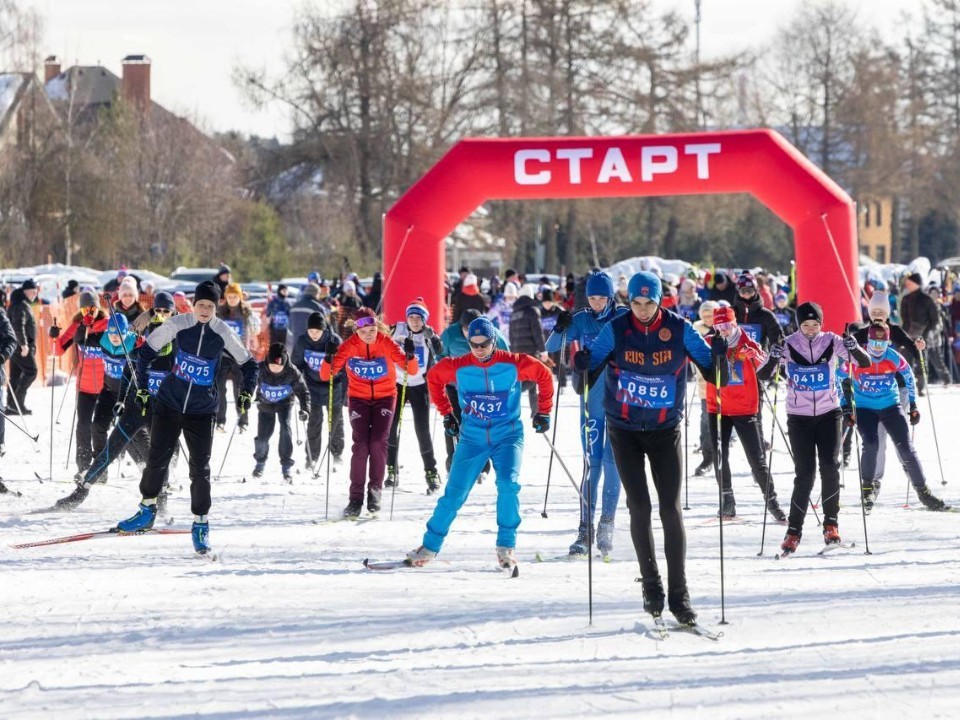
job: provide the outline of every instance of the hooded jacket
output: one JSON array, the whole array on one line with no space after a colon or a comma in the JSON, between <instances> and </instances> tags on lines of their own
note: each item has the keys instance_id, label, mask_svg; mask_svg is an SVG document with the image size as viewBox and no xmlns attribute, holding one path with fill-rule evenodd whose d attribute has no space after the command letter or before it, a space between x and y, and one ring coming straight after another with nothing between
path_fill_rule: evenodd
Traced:
<instances>
[{"instance_id":1,"label":"hooded jacket","mask_svg":"<svg viewBox=\"0 0 960 720\"><path fill-rule=\"evenodd\" d=\"M19 346L27 345L32 353L36 351L36 322L31 303L27 299L21 287L12 291L10 298L9 319L14 331Z\"/></svg>"},{"instance_id":2,"label":"hooded jacket","mask_svg":"<svg viewBox=\"0 0 960 720\"><path fill-rule=\"evenodd\" d=\"M105 372L102 347L100 343L103 333L107 330L109 319L103 308L98 307L93 317L93 323L89 326L83 324L83 316L79 313L75 315L71 323L61 333L57 339L56 354L62 356L71 345L75 345L77 349L78 364L76 373L78 380L78 391L88 394L99 394L103 389Z\"/></svg>"},{"instance_id":3,"label":"hooded jacket","mask_svg":"<svg viewBox=\"0 0 960 720\"><path fill-rule=\"evenodd\" d=\"M0 307L0 384L5 380L5 364L18 349L18 344L15 332L5 312Z\"/></svg>"},{"instance_id":4,"label":"hooded jacket","mask_svg":"<svg viewBox=\"0 0 960 720\"><path fill-rule=\"evenodd\" d=\"M750 302L738 296L733 304L735 316L738 324L745 334L764 349L780 342L784 335L780 324L772 311L764 307L759 294L756 294Z\"/></svg>"},{"instance_id":5,"label":"hooded jacket","mask_svg":"<svg viewBox=\"0 0 960 720\"><path fill-rule=\"evenodd\" d=\"M533 299L522 295L515 301L509 323L509 332L510 344L512 351L537 356L545 350L540 311Z\"/></svg>"},{"instance_id":6,"label":"hooded jacket","mask_svg":"<svg viewBox=\"0 0 960 720\"><path fill-rule=\"evenodd\" d=\"M320 378L321 365L326 356L326 345L332 341L339 347L343 340L327 326L317 341L312 341L306 331L297 338L289 361L300 371L312 396L323 404L328 400L329 382ZM334 379L335 388L341 385L343 381L343 374L339 373Z\"/></svg>"},{"instance_id":7,"label":"hooded jacket","mask_svg":"<svg viewBox=\"0 0 960 720\"><path fill-rule=\"evenodd\" d=\"M259 364L257 394L256 398L259 412L276 412L281 409L292 407L294 396L299 400L301 409L309 410L310 406L310 398L307 385L303 377L297 368L293 366L289 360L285 361L279 373L274 373L270 370L268 362L265 360Z\"/></svg>"}]
</instances>

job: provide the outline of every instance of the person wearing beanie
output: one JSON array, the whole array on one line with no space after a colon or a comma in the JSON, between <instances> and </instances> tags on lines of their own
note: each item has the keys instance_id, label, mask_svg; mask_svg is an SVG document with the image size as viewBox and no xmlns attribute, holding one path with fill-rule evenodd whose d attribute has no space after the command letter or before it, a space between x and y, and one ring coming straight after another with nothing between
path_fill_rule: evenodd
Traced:
<instances>
[{"instance_id":1,"label":"person wearing beanie","mask_svg":"<svg viewBox=\"0 0 960 720\"><path fill-rule=\"evenodd\" d=\"M305 423L309 421L311 404L308 387L301 373L290 361L284 342L275 342L270 344L264 360L259 366L256 400L258 412L257 432L254 442L254 452L255 466L251 475L256 478L262 478L269 452L269 442L278 423L280 428L278 449L283 481L292 482L293 448L291 421L294 397L298 399L300 407L298 422Z\"/></svg>"},{"instance_id":2,"label":"person wearing beanie","mask_svg":"<svg viewBox=\"0 0 960 720\"><path fill-rule=\"evenodd\" d=\"M732 306L737 298L737 291L736 284L727 273L721 272L714 272L711 278L712 282L707 282L708 290L708 298L717 302L726 301Z\"/></svg>"},{"instance_id":3,"label":"person wearing beanie","mask_svg":"<svg viewBox=\"0 0 960 720\"><path fill-rule=\"evenodd\" d=\"M440 336L442 350L437 359L445 357L456 358L469 354L470 350L468 335L469 326L472 321L483 315L478 309L468 309L459 317L459 321L449 326ZM455 383L447 386L446 390L448 398L457 422L461 422L459 397ZM450 470L455 449L455 443L452 437L444 434L446 453L445 467L448 474ZM499 330L495 330L495 349L509 351L509 343L505 337ZM492 464L488 461L478 475L477 483L482 484L487 478L492 468Z\"/></svg>"},{"instance_id":4,"label":"person wearing beanie","mask_svg":"<svg viewBox=\"0 0 960 720\"><path fill-rule=\"evenodd\" d=\"M511 311L507 334L509 338L512 351L527 354L537 358L542 362L546 362L548 358L544 344L544 336L542 327L540 310L534 298L533 289L531 285L524 285L521 289L520 294L514 303ZM538 404L536 394L537 390L535 382L525 382L524 387L528 394L531 415L535 413Z\"/></svg>"},{"instance_id":5,"label":"person wearing beanie","mask_svg":"<svg viewBox=\"0 0 960 720\"><path fill-rule=\"evenodd\" d=\"M38 294L37 284L31 279L27 279L16 289L10 293L9 319L16 337L18 348L10 358L10 373L9 380L10 392L6 402L5 414L10 415L23 414L28 415L33 412L26 407L26 397L28 390L38 375L38 367L36 361L36 322L33 306Z\"/></svg>"},{"instance_id":6,"label":"person wearing beanie","mask_svg":"<svg viewBox=\"0 0 960 720\"><path fill-rule=\"evenodd\" d=\"M348 278L343 282L339 294L336 294L337 303L336 310L336 324L343 339L347 340L353 334L356 320L360 315L360 310L364 307L362 298L359 294L355 281Z\"/></svg>"},{"instance_id":7,"label":"person wearing beanie","mask_svg":"<svg viewBox=\"0 0 960 720\"><path fill-rule=\"evenodd\" d=\"M233 331L248 350L256 347L260 330L259 316L244 299L241 286L237 283L229 283L223 296L224 302L217 306L217 316ZM216 419L216 431L226 433L227 397L227 382L231 381L233 385L233 396L235 403L244 386L244 377L237 361L232 357L224 356L219 366L216 379L219 402ZM249 422L249 413L238 413L237 429L241 434L247 429Z\"/></svg>"},{"instance_id":8,"label":"person wearing beanie","mask_svg":"<svg viewBox=\"0 0 960 720\"><path fill-rule=\"evenodd\" d=\"M564 309L557 299L555 292L552 288L548 287L542 290L539 308L541 320L541 326L544 339L548 338L553 330L559 317ZM560 361L559 351L548 354L546 363L554 372L560 387L566 387L567 369Z\"/></svg>"},{"instance_id":9,"label":"person wearing beanie","mask_svg":"<svg viewBox=\"0 0 960 720\"><path fill-rule=\"evenodd\" d=\"M455 292L452 298L452 317L456 319L461 317L468 310L475 310L482 314L486 313L490 308L490 300L488 296L480 292L478 279L476 275L469 273L463 279L459 292Z\"/></svg>"},{"instance_id":10,"label":"person wearing beanie","mask_svg":"<svg viewBox=\"0 0 960 720\"><path fill-rule=\"evenodd\" d=\"M109 315L101 306L95 290L84 287L80 293L79 309L68 326L61 331L55 341L55 353L62 356L70 347L76 347L76 410L75 459L77 466L77 479L81 478L106 444L106 430L112 417L112 402L105 408L101 405L98 413L98 399L104 388L105 367L101 339L107 330Z\"/></svg>"},{"instance_id":11,"label":"person wearing beanie","mask_svg":"<svg viewBox=\"0 0 960 720\"><path fill-rule=\"evenodd\" d=\"M680 494L683 478L683 463L680 426L686 399L686 362L690 359L710 382L715 381L713 354L723 359L726 349L723 339L714 340L712 349L684 318L659 306L661 287L659 278L651 272L639 272L629 280L630 312L615 317L603 327L591 347L582 349L574 358L575 368L587 375L584 393L603 395L606 425L631 517L631 533L640 567L644 610L659 618L664 607L665 595L652 541L651 502L643 463L649 460L658 497L668 571L666 599L669 609L682 625L696 622L696 614L691 607L685 572L685 541ZM726 362L718 362L721 386L727 384ZM603 390L591 387L605 369Z\"/></svg>"},{"instance_id":12,"label":"person wearing beanie","mask_svg":"<svg viewBox=\"0 0 960 720\"><path fill-rule=\"evenodd\" d=\"M358 518L363 506L365 487L368 513L374 514L379 511L387 459L388 438L397 402L397 367L409 376L418 374L419 368L413 339L407 336L402 348L388 335L372 309L363 307L357 311L352 334L337 347L333 342L328 344L320 372L321 380L328 380L346 369L348 403L352 437L349 501L343 513L346 519Z\"/></svg>"},{"instance_id":13,"label":"person wearing beanie","mask_svg":"<svg viewBox=\"0 0 960 720\"><path fill-rule=\"evenodd\" d=\"M214 283L218 286L221 296L225 293L227 287L232 281L231 268L223 262L218 269L217 273L210 281Z\"/></svg>"},{"instance_id":14,"label":"person wearing beanie","mask_svg":"<svg viewBox=\"0 0 960 720\"><path fill-rule=\"evenodd\" d=\"M296 338L291 356L291 362L299 370L305 381L310 395L310 414L307 426L306 465L308 469L313 468L322 456L322 443L323 429L333 423L328 439L330 452L335 463L341 463L345 443L342 407L344 402L346 377L344 371L336 375L331 386L330 380L321 380L320 371L328 347L338 349L343 340L328 324L324 313L316 310L307 317L305 331ZM332 419L325 423L324 414L329 406L331 390L334 394Z\"/></svg>"},{"instance_id":15,"label":"person wearing beanie","mask_svg":"<svg viewBox=\"0 0 960 720\"><path fill-rule=\"evenodd\" d=\"M757 287L757 281L749 271L745 271L736 279L736 297L732 305L738 326L752 340L757 343L764 352L768 352L771 346L781 342L784 336L783 330L772 311L763 306ZM763 405L761 403L756 417L762 428L763 412ZM764 441L764 449L769 451L769 443ZM758 392L763 396L763 389L758 386Z\"/></svg>"},{"instance_id":16,"label":"person wearing beanie","mask_svg":"<svg viewBox=\"0 0 960 720\"><path fill-rule=\"evenodd\" d=\"M173 295L177 313L193 313L193 304L183 291L176 291Z\"/></svg>"},{"instance_id":17,"label":"person wearing beanie","mask_svg":"<svg viewBox=\"0 0 960 720\"><path fill-rule=\"evenodd\" d=\"M842 411L837 379L842 374L841 365L864 367L869 366L869 358L849 332L842 337L822 330L824 314L820 306L813 302L804 302L797 307L796 318L799 328L782 342L771 347L766 363L757 372L762 381L785 377L787 384L787 429L795 467L795 477L786 534L781 545L781 556L795 553L801 540L806 512L819 468L822 496L824 542L828 545L840 543L839 524L840 462Z\"/></svg>"},{"instance_id":18,"label":"person wearing beanie","mask_svg":"<svg viewBox=\"0 0 960 720\"><path fill-rule=\"evenodd\" d=\"M189 458L191 508L194 518L191 535L195 552L206 555L210 550L208 514L211 506L210 485L210 460L213 437L212 429L219 403L216 381L221 360L228 356L239 365L243 379L243 388L237 399L237 413L243 418L250 409L257 383L258 365L236 333L223 321L216 317L220 288L208 280L196 287L193 313L176 315L166 320L148 335L138 354L135 385L135 401L144 413L153 412L148 460L140 481L141 502L136 514L118 523L118 532L138 532L152 527L158 511L157 500L167 479L170 464L182 432ZM154 362L169 345L173 345L172 371L163 378L155 392L151 392L150 373Z\"/></svg>"},{"instance_id":19,"label":"person wearing beanie","mask_svg":"<svg viewBox=\"0 0 960 720\"><path fill-rule=\"evenodd\" d=\"M578 436L588 465L588 475L581 483L581 492L584 499L589 497L590 503L581 502L579 523L576 537L568 550L571 556L584 556L590 552L590 538L595 537L599 550L606 556L612 552L616 510L618 505L621 485L620 476L615 463L604 411L603 391L594 392L585 397L583 392L585 377L582 372L574 371L573 388L580 397L580 420ZM616 317L628 314L629 309L615 305L613 281L609 274L601 271L589 274L586 280L587 306L574 314L567 310L560 314L545 345L549 352L572 352L572 347L590 348L605 326ZM595 536L590 529L594 523L601 478L603 478L601 513Z\"/></svg>"},{"instance_id":20,"label":"person wearing beanie","mask_svg":"<svg viewBox=\"0 0 960 720\"><path fill-rule=\"evenodd\" d=\"M773 313L785 336L794 332L798 329L798 325L795 311L789 307L789 296L782 290L777 292L774 298L774 302Z\"/></svg>"},{"instance_id":21,"label":"person wearing beanie","mask_svg":"<svg viewBox=\"0 0 960 720\"><path fill-rule=\"evenodd\" d=\"M116 312L108 323L108 331L101 339L106 374L105 385L110 382L110 375L116 376L118 364L122 373L119 379L118 401L113 405L111 415L117 420L107 439L105 446L93 461L72 493L56 502L54 508L59 511L73 510L86 499L92 486L105 476L111 463L120 458L125 450L138 466L143 467L148 460L152 414L152 406L148 406L146 414L136 400L136 388L133 379L141 341L135 337L140 334L147 336L176 312L174 296L162 290L154 296L152 310L141 315L130 328L130 332L117 334L108 332L116 326L122 329L127 318ZM160 384L172 368L174 343L170 342L158 352L149 369L147 391L154 397ZM157 498L157 514L165 514L168 494L168 478ZM139 332L135 326L143 322L143 326ZM119 337L123 337L123 348L120 347Z\"/></svg>"},{"instance_id":22,"label":"person wearing beanie","mask_svg":"<svg viewBox=\"0 0 960 720\"><path fill-rule=\"evenodd\" d=\"M330 325L330 311L319 300L319 289L317 285L309 284L302 289L300 296L291 308L287 339L287 346L292 358L294 357L293 348L297 339L303 336L306 331L309 318L315 313L319 313L324 316L327 325ZM334 333L338 333L335 325L331 329Z\"/></svg>"},{"instance_id":23,"label":"person wearing beanie","mask_svg":"<svg viewBox=\"0 0 960 720\"><path fill-rule=\"evenodd\" d=\"M944 501L934 496L929 487L910 435L909 425L917 425L921 418L916 402L917 393L914 375L905 359L891 347L890 332L885 323L875 322L867 328L868 337L867 348L869 363L864 367L852 365L849 369L849 379L845 385L845 401L851 408L850 423L854 424L862 440L862 449L860 462L862 497L865 512L871 511L876 503L878 488L875 483L875 467L880 441L878 429L882 425L892 440L902 466L924 507L932 511L945 511L950 509ZM900 401L897 377L902 378L908 395L909 414L905 413Z\"/></svg>"},{"instance_id":24,"label":"person wearing beanie","mask_svg":"<svg viewBox=\"0 0 960 720\"><path fill-rule=\"evenodd\" d=\"M740 440L755 482L761 489L767 509L777 522L785 522L786 516L780 507L763 448L762 432L757 420L760 398L757 368L767 360L757 343L752 340L737 326L733 309L728 307L717 307L713 313L713 327L705 339L711 346L719 336L725 341L729 383L721 390L713 383L706 383L706 395L710 441L714 456L720 459L718 480L721 484L721 507L719 511L725 519L736 517L736 504L732 484L729 456L731 434L735 429Z\"/></svg>"},{"instance_id":25,"label":"person wearing beanie","mask_svg":"<svg viewBox=\"0 0 960 720\"><path fill-rule=\"evenodd\" d=\"M409 403L413 412L414 427L423 464L428 496L440 488L440 480L431 435L429 417L430 404L425 375L442 355L443 349L441 339L428 324L429 313L422 297L418 297L406 308L406 322L398 322L392 337L398 344L404 344L407 338L412 338L419 368L417 373L406 376L406 385L398 384L397 393L401 403ZM403 405L399 404L394 414L389 436L386 485L392 487L399 484L398 452L399 448L399 424Z\"/></svg>"},{"instance_id":26,"label":"person wearing beanie","mask_svg":"<svg viewBox=\"0 0 960 720\"><path fill-rule=\"evenodd\" d=\"M116 300L113 304L113 310L125 315L129 322L133 323L144 310L143 306L139 303L139 291L136 279L133 276L127 275L120 284L116 292Z\"/></svg>"},{"instance_id":27,"label":"person wearing beanie","mask_svg":"<svg viewBox=\"0 0 960 720\"><path fill-rule=\"evenodd\" d=\"M927 293L923 292L923 280L919 273L913 273L906 278L904 284L905 291L900 301L900 317L902 326L908 335L917 341L916 362L912 362L912 368L917 379L919 394L923 395L926 389L927 369L932 366L938 379L946 385L951 383L951 375L944 362L942 340L942 318L937 304ZM921 355L926 361L926 367L920 363Z\"/></svg>"},{"instance_id":28,"label":"person wearing beanie","mask_svg":"<svg viewBox=\"0 0 960 720\"><path fill-rule=\"evenodd\" d=\"M523 381L537 382L539 402L532 423L537 434L549 430L553 385L550 371L541 361L527 355L506 352L495 348L496 332L492 322L484 316L471 321L467 331L470 353L457 358L444 358L427 375L430 397L442 416L445 433L458 439L446 486L427 524L421 545L408 553L406 562L413 566L421 566L431 561L439 553L452 524L486 462L490 460L496 472L496 516L497 520L496 555L499 566L512 572L517 568L515 552L517 529L520 525L519 478L524 441L520 404ZM461 411L462 425L458 421L445 389L450 383L456 385Z\"/></svg>"},{"instance_id":29,"label":"person wearing beanie","mask_svg":"<svg viewBox=\"0 0 960 720\"><path fill-rule=\"evenodd\" d=\"M709 413L707 407L707 381L701 374L696 373L697 393L700 404L699 448L702 458L700 464L694 469L694 476L701 477L714 468L714 455L710 432ZM713 326L713 318L714 312L720 305L714 300L703 300L698 309L699 319L693 323L693 328L704 338L710 331Z\"/></svg>"},{"instance_id":30,"label":"person wearing beanie","mask_svg":"<svg viewBox=\"0 0 960 720\"><path fill-rule=\"evenodd\" d=\"M699 308L701 300L696 290L696 283L689 278L685 278L680 282L679 293L677 299L676 310L680 315L692 323L696 322L699 317Z\"/></svg>"},{"instance_id":31,"label":"person wearing beanie","mask_svg":"<svg viewBox=\"0 0 960 720\"><path fill-rule=\"evenodd\" d=\"M70 279L67 284L67 285L61 293L61 299L67 299L78 294L79 290L79 282L75 279Z\"/></svg>"},{"instance_id":32,"label":"person wearing beanie","mask_svg":"<svg viewBox=\"0 0 960 720\"><path fill-rule=\"evenodd\" d=\"M269 340L271 344L279 342L286 345L292 307L287 298L288 289L286 285L279 283L276 293L267 304L266 313L269 329Z\"/></svg>"}]
</instances>

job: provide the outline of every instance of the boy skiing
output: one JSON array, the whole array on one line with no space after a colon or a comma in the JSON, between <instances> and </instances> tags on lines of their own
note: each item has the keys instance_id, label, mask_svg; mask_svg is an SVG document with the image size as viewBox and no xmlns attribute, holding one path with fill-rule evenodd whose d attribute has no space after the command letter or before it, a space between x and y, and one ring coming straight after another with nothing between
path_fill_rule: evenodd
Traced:
<instances>
[{"instance_id":1,"label":"boy skiing","mask_svg":"<svg viewBox=\"0 0 960 720\"><path fill-rule=\"evenodd\" d=\"M299 371L290 363L284 343L276 342L270 345L266 358L259 366L257 395L258 411L258 422L257 433L254 443L254 457L256 464L252 474L256 478L262 477L269 450L269 442L278 421L280 426L279 451L283 480L292 483L293 447L290 419L295 395L300 402L299 422L306 422L309 418L310 399L307 386Z\"/></svg>"},{"instance_id":2,"label":"boy skiing","mask_svg":"<svg viewBox=\"0 0 960 720\"><path fill-rule=\"evenodd\" d=\"M307 427L306 458L308 468L319 462L321 455L324 414L330 400L328 393L334 392L331 436L327 440L335 463L340 463L345 442L341 407L342 386L344 382L343 373L336 375L332 381L323 381L320 376L320 369L328 347L339 349L342 339L328 325L326 317L319 311L313 311L306 321L306 330L296 339L290 360L304 378L310 393L310 413Z\"/></svg>"}]
</instances>

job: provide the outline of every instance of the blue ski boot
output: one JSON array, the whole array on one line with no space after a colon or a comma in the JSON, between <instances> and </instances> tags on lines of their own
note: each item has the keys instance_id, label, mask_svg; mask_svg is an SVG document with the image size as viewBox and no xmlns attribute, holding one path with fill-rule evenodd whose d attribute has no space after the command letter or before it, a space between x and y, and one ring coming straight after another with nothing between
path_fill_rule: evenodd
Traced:
<instances>
[{"instance_id":1,"label":"blue ski boot","mask_svg":"<svg viewBox=\"0 0 960 720\"><path fill-rule=\"evenodd\" d=\"M156 504L152 502L149 505L141 502L137 513L133 516L118 523L116 529L121 532L128 533L142 532L152 528L156 517L157 511Z\"/></svg>"},{"instance_id":2,"label":"blue ski boot","mask_svg":"<svg viewBox=\"0 0 960 720\"><path fill-rule=\"evenodd\" d=\"M200 554L207 554L211 549L209 542L209 522L198 522L194 521L192 528L192 540L195 551Z\"/></svg>"}]
</instances>

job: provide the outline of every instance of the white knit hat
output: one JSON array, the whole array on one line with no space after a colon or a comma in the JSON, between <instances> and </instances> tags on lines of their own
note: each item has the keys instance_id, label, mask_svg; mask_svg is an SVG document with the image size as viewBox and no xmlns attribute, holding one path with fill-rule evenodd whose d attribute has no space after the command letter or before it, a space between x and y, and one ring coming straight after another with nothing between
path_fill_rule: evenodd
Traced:
<instances>
[{"instance_id":1,"label":"white knit hat","mask_svg":"<svg viewBox=\"0 0 960 720\"><path fill-rule=\"evenodd\" d=\"M869 301L868 306L868 315L873 319L887 319L890 314L890 304L888 294L881 290L876 290Z\"/></svg>"}]
</instances>

